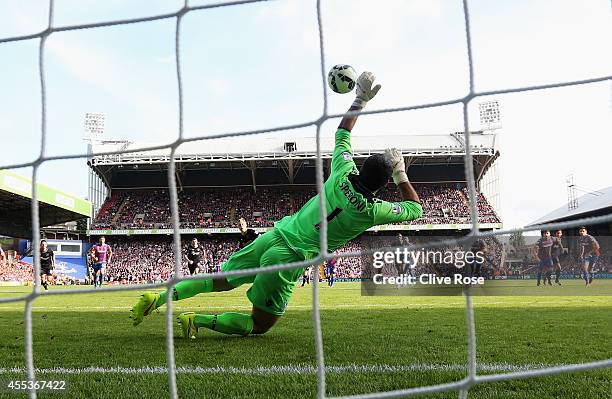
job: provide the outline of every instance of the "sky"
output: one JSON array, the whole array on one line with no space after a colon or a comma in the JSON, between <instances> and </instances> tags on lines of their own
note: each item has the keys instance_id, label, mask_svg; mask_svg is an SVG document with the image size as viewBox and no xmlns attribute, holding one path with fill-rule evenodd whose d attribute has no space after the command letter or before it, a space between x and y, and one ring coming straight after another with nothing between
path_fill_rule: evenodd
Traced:
<instances>
[{"instance_id":1,"label":"sky","mask_svg":"<svg viewBox=\"0 0 612 399\"><path fill-rule=\"evenodd\" d=\"M333 94L322 81L315 0L280 0L261 3L189 12L181 24L181 60L184 94L184 137L194 137L227 132L269 128L311 121L323 116L323 89L329 94L328 114L342 114L352 102L353 96ZM48 110L46 156L85 153L83 121L85 112L106 113L106 138L169 144L178 137L178 94L174 56L175 19L123 26L54 33L46 40L45 71ZM493 99L500 101L503 128L499 132L500 215L505 227L520 227L567 203L566 175L573 174L575 183L588 191L612 186L608 157L612 141L612 83L608 82L540 91L474 98L469 107L470 128L479 130L478 103ZM464 97L470 89L462 2L457 0L322 0L325 70L339 63L374 72L383 89L368 105L369 110L422 104ZM469 0L475 92L592 78L612 75L612 13L610 1L524 0L505 1ZM40 156L41 106L38 72L38 39L0 45L0 135L3 145L0 166L30 161ZM424 110L361 116L352 134L356 135L392 135L443 134L463 130L462 107L455 105ZM54 27L173 12L181 6L181 1L157 0L55 0ZM46 27L48 1L0 1L0 38L37 32ZM38 176L46 184L83 197L87 196L87 167L84 159L44 162ZM332 136L339 120L330 119L323 124L322 134ZM274 133L286 136L315 134L312 128ZM192 6L212 1L191 1ZM32 173L26 167L18 173Z\"/></svg>"}]
</instances>

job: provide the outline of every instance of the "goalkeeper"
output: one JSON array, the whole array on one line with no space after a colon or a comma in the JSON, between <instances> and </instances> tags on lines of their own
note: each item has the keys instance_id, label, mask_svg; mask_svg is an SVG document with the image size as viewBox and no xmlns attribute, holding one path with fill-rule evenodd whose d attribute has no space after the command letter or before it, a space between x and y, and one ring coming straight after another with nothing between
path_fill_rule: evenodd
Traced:
<instances>
[{"instance_id":1,"label":"goalkeeper","mask_svg":"<svg viewBox=\"0 0 612 399\"><path fill-rule=\"evenodd\" d=\"M343 118L336 133L330 175L324 185L328 232L328 250L332 252L374 225L415 220L422 216L422 208L417 194L409 182L401 152L395 149L388 150L383 154L375 154L367 158L359 171L354 163L350 140L350 133L359 115L347 113ZM304 267L294 269L262 273L246 276L182 281L175 285L172 295L175 301L192 297L198 294L231 290L244 284L251 283L247 296L253 306L251 314L229 312L220 314L206 314L184 313L178 317L183 337L195 338L199 328L205 328L227 334L245 335L266 333L283 315L295 285L304 272ZM298 212L275 223L275 227L232 255L220 268L223 272L258 268L312 259L318 256L320 251L320 200L318 194L307 202ZM140 324L145 316L166 303L167 290L159 293L144 293L132 309L130 316L134 325ZM380 85L372 86L375 78L371 72L363 72L357 81L356 98L348 112L358 112L379 92ZM392 203L374 198L377 191L385 186L391 176L399 191L403 201Z\"/></svg>"}]
</instances>

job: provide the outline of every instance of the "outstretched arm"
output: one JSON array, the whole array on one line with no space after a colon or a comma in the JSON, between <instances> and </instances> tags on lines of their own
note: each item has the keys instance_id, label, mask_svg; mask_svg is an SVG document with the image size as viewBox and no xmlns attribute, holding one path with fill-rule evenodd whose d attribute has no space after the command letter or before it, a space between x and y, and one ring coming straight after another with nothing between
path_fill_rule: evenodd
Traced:
<instances>
[{"instance_id":1,"label":"outstretched arm","mask_svg":"<svg viewBox=\"0 0 612 399\"><path fill-rule=\"evenodd\" d=\"M385 151L385 156L392 165L392 176L393 180L401 194L402 202L396 202L380 201L374 204L375 212L374 225L416 220L422 217L423 211L419 196L409 182L406 172L405 163L401 151L397 149L389 149Z\"/></svg>"},{"instance_id":2,"label":"outstretched arm","mask_svg":"<svg viewBox=\"0 0 612 399\"><path fill-rule=\"evenodd\" d=\"M398 184L397 186L400 192L401 198L404 201L410 201L419 202L420 204L420 199L418 195L413 187L409 181L405 181Z\"/></svg>"},{"instance_id":3,"label":"outstretched arm","mask_svg":"<svg viewBox=\"0 0 612 399\"><path fill-rule=\"evenodd\" d=\"M386 157L390 160L393 168L392 177L394 182L398 188L403 201L408 201L421 202L418 195L410 183L406 173L405 163L401 151L397 149L387 149L385 152Z\"/></svg>"},{"instance_id":4,"label":"outstretched arm","mask_svg":"<svg viewBox=\"0 0 612 399\"><path fill-rule=\"evenodd\" d=\"M335 135L335 146L331 166L333 171L338 171L356 168L355 164L352 159L353 152L351 147L350 138L350 133L353 128L358 117L358 112L362 110L366 103L376 95L381 86L379 85L372 87L373 82L375 78L373 74L369 72L363 72L357 80L357 95L352 105L344 116Z\"/></svg>"},{"instance_id":5,"label":"outstretched arm","mask_svg":"<svg viewBox=\"0 0 612 399\"><path fill-rule=\"evenodd\" d=\"M375 79L375 75L373 73L365 71L358 77L356 84L356 98L346 114L343 118L338 128L344 129L351 132L358 117L357 112L361 111L370 99L371 100L377 94L381 87L380 84L373 86L373 83Z\"/></svg>"},{"instance_id":6,"label":"outstretched arm","mask_svg":"<svg viewBox=\"0 0 612 399\"><path fill-rule=\"evenodd\" d=\"M344 116L340 123L338 127L339 129L343 129L348 131L352 131L358 117L358 115L356 112L362 111L362 107L352 105Z\"/></svg>"}]
</instances>

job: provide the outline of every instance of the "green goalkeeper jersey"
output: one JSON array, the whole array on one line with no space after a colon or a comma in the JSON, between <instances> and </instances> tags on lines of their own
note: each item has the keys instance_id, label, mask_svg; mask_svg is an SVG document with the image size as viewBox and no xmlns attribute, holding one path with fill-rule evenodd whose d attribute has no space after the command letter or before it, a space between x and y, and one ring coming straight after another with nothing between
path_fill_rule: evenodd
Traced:
<instances>
[{"instance_id":1,"label":"green goalkeeper jersey","mask_svg":"<svg viewBox=\"0 0 612 399\"><path fill-rule=\"evenodd\" d=\"M335 138L335 148L332 159L330 176L324 184L327 221L328 251L332 252L373 226L383 224L415 220L422 216L422 205L413 201L389 202L373 198L368 199L355 190L349 178L350 174L359 174L353 158L353 154L350 142L350 132L344 129L338 129ZM319 232L320 216L319 210L320 198L318 193L306 203L297 213L286 217L275 223L275 227L289 246L306 260L318 255L320 251L320 236Z\"/></svg>"}]
</instances>

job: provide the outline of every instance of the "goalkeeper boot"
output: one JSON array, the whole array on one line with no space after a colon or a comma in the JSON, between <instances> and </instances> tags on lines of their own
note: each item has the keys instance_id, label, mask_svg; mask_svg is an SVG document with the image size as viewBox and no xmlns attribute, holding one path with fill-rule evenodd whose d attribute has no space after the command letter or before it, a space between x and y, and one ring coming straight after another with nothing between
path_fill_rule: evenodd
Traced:
<instances>
[{"instance_id":1,"label":"goalkeeper boot","mask_svg":"<svg viewBox=\"0 0 612 399\"><path fill-rule=\"evenodd\" d=\"M198 329L194 324L195 314L194 312L186 312L188 313L183 313L178 316L178 320L182 334L183 338L188 338L195 339L197 335Z\"/></svg>"},{"instance_id":2,"label":"goalkeeper boot","mask_svg":"<svg viewBox=\"0 0 612 399\"><path fill-rule=\"evenodd\" d=\"M157 308L156 304L160 298L160 294L155 292L145 292L131 310L130 317L133 321L133 325L136 326L142 322L144 316L148 316L151 312Z\"/></svg>"}]
</instances>

